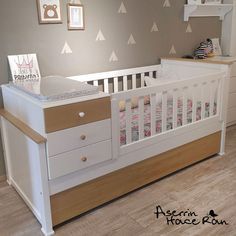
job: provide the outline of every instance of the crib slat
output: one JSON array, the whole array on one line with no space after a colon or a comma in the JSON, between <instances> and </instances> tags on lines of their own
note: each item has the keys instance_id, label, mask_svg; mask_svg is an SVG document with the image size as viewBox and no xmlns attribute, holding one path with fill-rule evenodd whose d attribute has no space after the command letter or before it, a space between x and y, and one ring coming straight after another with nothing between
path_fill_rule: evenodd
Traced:
<instances>
[{"instance_id":1,"label":"crib slat","mask_svg":"<svg viewBox=\"0 0 236 236\"><path fill-rule=\"evenodd\" d=\"M215 90L215 81L212 81L210 84L210 95L209 110L209 115L210 117L213 116L214 107L215 93L214 94Z\"/></svg>"},{"instance_id":2,"label":"crib slat","mask_svg":"<svg viewBox=\"0 0 236 236\"><path fill-rule=\"evenodd\" d=\"M187 100L186 87L183 91L183 102L182 117L182 121L183 123L181 124L186 125L187 123Z\"/></svg>"},{"instance_id":3,"label":"crib slat","mask_svg":"<svg viewBox=\"0 0 236 236\"><path fill-rule=\"evenodd\" d=\"M194 86L192 89L192 123L195 122L196 122L196 103L197 105L196 97L196 93L197 87Z\"/></svg>"},{"instance_id":4,"label":"crib slat","mask_svg":"<svg viewBox=\"0 0 236 236\"><path fill-rule=\"evenodd\" d=\"M167 93L165 92L163 92L162 97L162 132L165 132L166 130L166 126L167 122L166 118L167 120Z\"/></svg>"},{"instance_id":5,"label":"crib slat","mask_svg":"<svg viewBox=\"0 0 236 236\"><path fill-rule=\"evenodd\" d=\"M144 137L144 97L142 96L143 97L139 97L138 105L139 113L139 140L143 139Z\"/></svg>"},{"instance_id":6,"label":"crib slat","mask_svg":"<svg viewBox=\"0 0 236 236\"><path fill-rule=\"evenodd\" d=\"M173 120L172 118L173 122L173 129L177 128L177 114L178 104L177 95L177 91L174 90L173 93Z\"/></svg>"},{"instance_id":7,"label":"crib slat","mask_svg":"<svg viewBox=\"0 0 236 236\"><path fill-rule=\"evenodd\" d=\"M94 82L93 80L93 85L96 86L98 86L98 81L96 79Z\"/></svg>"},{"instance_id":8,"label":"crib slat","mask_svg":"<svg viewBox=\"0 0 236 236\"><path fill-rule=\"evenodd\" d=\"M156 99L156 94L151 94L150 100L151 110L151 135L155 135L156 133L156 106L157 108Z\"/></svg>"},{"instance_id":9,"label":"crib slat","mask_svg":"<svg viewBox=\"0 0 236 236\"><path fill-rule=\"evenodd\" d=\"M128 85L127 76L123 76L123 91L127 91L128 89Z\"/></svg>"},{"instance_id":10,"label":"crib slat","mask_svg":"<svg viewBox=\"0 0 236 236\"><path fill-rule=\"evenodd\" d=\"M136 75L132 75L132 89L136 89Z\"/></svg>"},{"instance_id":11,"label":"crib slat","mask_svg":"<svg viewBox=\"0 0 236 236\"><path fill-rule=\"evenodd\" d=\"M126 109L125 113L126 117L126 144L130 144L132 141L132 123L131 125L132 120L131 105L131 99L127 100L126 101Z\"/></svg>"},{"instance_id":12,"label":"crib slat","mask_svg":"<svg viewBox=\"0 0 236 236\"><path fill-rule=\"evenodd\" d=\"M117 93L119 89L118 88L118 77L116 77L113 79L114 89L114 93Z\"/></svg>"},{"instance_id":13,"label":"crib slat","mask_svg":"<svg viewBox=\"0 0 236 236\"><path fill-rule=\"evenodd\" d=\"M105 93L109 93L109 86L108 79L104 79L104 91Z\"/></svg>"},{"instance_id":14,"label":"crib slat","mask_svg":"<svg viewBox=\"0 0 236 236\"><path fill-rule=\"evenodd\" d=\"M144 87L144 80L145 74L143 73L141 73L141 87Z\"/></svg>"},{"instance_id":15,"label":"crib slat","mask_svg":"<svg viewBox=\"0 0 236 236\"><path fill-rule=\"evenodd\" d=\"M222 80L218 80L217 87L217 109L216 114L219 115L220 115L221 103L221 98L222 84Z\"/></svg>"},{"instance_id":16,"label":"crib slat","mask_svg":"<svg viewBox=\"0 0 236 236\"><path fill-rule=\"evenodd\" d=\"M201 84L201 119L202 121L205 117L205 101L204 90L204 86L205 88L204 84Z\"/></svg>"}]
</instances>

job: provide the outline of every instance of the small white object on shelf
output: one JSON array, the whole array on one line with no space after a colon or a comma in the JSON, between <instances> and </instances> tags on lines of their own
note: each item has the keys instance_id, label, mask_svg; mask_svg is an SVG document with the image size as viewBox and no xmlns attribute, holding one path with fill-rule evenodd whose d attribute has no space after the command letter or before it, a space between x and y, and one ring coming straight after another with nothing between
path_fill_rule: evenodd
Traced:
<instances>
[{"instance_id":1,"label":"small white object on shelf","mask_svg":"<svg viewBox=\"0 0 236 236\"><path fill-rule=\"evenodd\" d=\"M189 19L189 17L202 17L219 16L221 21L222 20L223 20L226 14L230 12L233 8L233 4L192 4L185 4L184 7L184 21L188 21Z\"/></svg>"},{"instance_id":2,"label":"small white object on shelf","mask_svg":"<svg viewBox=\"0 0 236 236\"><path fill-rule=\"evenodd\" d=\"M201 4L201 0L188 0L188 4L190 5L194 5Z\"/></svg>"}]
</instances>

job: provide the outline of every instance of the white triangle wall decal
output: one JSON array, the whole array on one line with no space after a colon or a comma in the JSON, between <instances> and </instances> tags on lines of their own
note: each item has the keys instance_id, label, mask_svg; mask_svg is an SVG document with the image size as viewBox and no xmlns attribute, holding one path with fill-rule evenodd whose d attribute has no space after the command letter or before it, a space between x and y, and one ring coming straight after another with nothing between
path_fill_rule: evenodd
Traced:
<instances>
[{"instance_id":1,"label":"white triangle wall decal","mask_svg":"<svg viewBox=\"0 0 236 236\"><path fill-rule=\"evenodd\" d=\"M127 12L126 8L123 2L122 2L120 7L118 11L118 13L126 14Z\"/></svg>"},{"instance_id":2,"label":"white triangle wall decal","mask_svg":"<svg viewBox=\"0 0 236 236\"><path fill-rule=\"evenodd\" d=\"M192 33L192 28L190 24L191 23L189 23L186 29L186 33Z\"/></svg>"},{"instance_id":3,"label":"white triangle wall decal","mask_svg":"<svg viewBox=\"0 0 236 236\"><path fill-rule=\"evenodd\" d=\"M96 40L97 41L105 41L106 40L101 30L100 29L97 35Z\"/></svg>"},{"instance_id":4,"label":"white triangle wall decal","mask_svg":"<svg viewBox=\"0 0 236 236\"><path fill-rule=\"evenodd\" d=\"M131 34L128 41L128 45L132 45L137 43L136 42L132 34Z\"/></svg>"},{"instance_id":5,"label":"white triangle wall decal","mask_svg":"<svg viewBox=\"0 0 236 236\"><path fill-rule=\"evenodd\" d=\"M157 26L156 22L154 22L152 28L151 27L151 32L158 32L159 30Z\"/></svg>"},{"instance_id":6,"label":"white triangle wall decal","mask_svg":"<svg viewBox=\"0 0 236 236\"><path fill-rule=\"evenodd\" d=\"M72 51L70 47L66 41L64 45L64 46L61 52L61 54L71 54L72 52Z\"/></svg>"},{"instance_id":7,"label":"white triangle wall decal","mask_svg":"<svg viewBox=\"0 0 236 236\"><path fill-rule=\"evenodd\" d=\"M176 51L174 46L173 44L169 53L171 55L176 54Z\"/></svg>"},{"instance_id":8,"label":"white triangle wall decal","mask_svg":"<svg viewBox=\"0 0 236 236\"><path fill-rule=\"evenodd\" d=\"M165 0L163 6L164 7L171 7L170 1L169 0Z\"/></svg>"},{"instance_id":9,"label":"white triangle wall decal","mask_svg":"<svg viewBox=\"0 0 236 236\"><path fill-rule=\"evenodd\" d=\"M172 46L169 53L171 55L176 54L175 46L173 44Z\"/></svg>"},{"instance_id":10,"label":"white triangle wall decal","mask_svg":"<svg viewBox=\"0 0 236 236\"><path fill-rule=\"evenodd\" d=\"M109 61L112 62L118 61L118 58L115 52L113 51L110 57Z\"/></svg>"}]
</instances>

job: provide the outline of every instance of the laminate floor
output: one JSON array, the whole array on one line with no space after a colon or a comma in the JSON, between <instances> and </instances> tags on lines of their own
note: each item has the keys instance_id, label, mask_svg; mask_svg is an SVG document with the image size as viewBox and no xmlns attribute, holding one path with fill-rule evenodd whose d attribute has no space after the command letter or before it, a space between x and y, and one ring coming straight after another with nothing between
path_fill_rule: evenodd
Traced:
<instances>
[{"instance_id":1,"label":"laminate floor","mask_svg":"<svg viewBox=\"0 0 236 236\"><path fill-rule=\"evenodd\" d=\"M222 157L216 156L160 180L139 190L125 196L102 207L96 209L55 229L56 235L61 236L111 236L172 236L236 236L236 125L227 130L226 155ZM30 211L15 191L5 183L0 183L0 236L35 236L42 235L39 224ZM167 219L161 214L157 220L155 213L158 204L162 207L163 211L172 210L180 211L188 210L194 212L198 215L194 217L173 217L183 219L191 219L195 218L200 221L205 216L212 210L219 216L209 218L214 225L208 223L195 225L167 225ZM221 222L223 219L228 225L215 224Z\"/></svg>"}]
</instances>

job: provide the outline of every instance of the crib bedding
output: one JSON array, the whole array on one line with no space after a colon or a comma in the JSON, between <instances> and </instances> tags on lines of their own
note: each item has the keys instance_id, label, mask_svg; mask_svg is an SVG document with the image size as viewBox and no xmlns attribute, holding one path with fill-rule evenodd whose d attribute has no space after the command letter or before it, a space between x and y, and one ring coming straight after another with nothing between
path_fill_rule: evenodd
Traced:
<instances>
[{"instance_id":1,"label":"crib bedding","mask_svg":"<svg viewBox=\"0 0 236 236\"><path fill-rule=\"evenodd\" d=\"M133 142L139 140L139 111L138 107L131 109L132 115L132 127L131 125L132 133L131 137ZM144 107L144 137L147 137L151 136L151 105L147 103ZM126 144L126 116L125 111L120 111L120 144L121 146ZM166 130L171 130L173 127L173 100L167 100L167 115ZM157 134L162 132L162 105L160 101L156 107L156 132ZM177 127L182 126L182 117L183 119L182 111L183 105L182 100L178 100L177 117ZM192 100L188 98L187 103L187 124L192 123ZM197 102L196 109L196 121L201 120L201 102ZM209 102L205 102L205 118L209 117L210 111ZM214 103L213 114L216 115L216 103Z\"/></svg>"}]
</instances>

